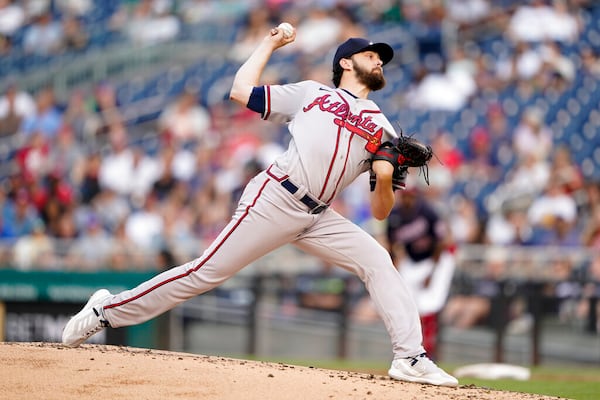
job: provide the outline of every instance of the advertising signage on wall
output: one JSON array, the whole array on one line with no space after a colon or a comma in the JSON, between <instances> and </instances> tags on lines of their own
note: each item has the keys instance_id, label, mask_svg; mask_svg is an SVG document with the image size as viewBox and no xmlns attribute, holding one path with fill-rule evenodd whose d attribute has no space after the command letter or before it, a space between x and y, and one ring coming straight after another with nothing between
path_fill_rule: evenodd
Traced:
<instances>
[{"instance_id":1,"label":"advertising signage on wall","mask_svg":"<svg viewBox=\"0 0 600 400\"><path fill-rule=\"evenodd\" d=\"M79 273L48 271L32 271L0 270L0 340L19 342L60 342L63 328L71 316L80 310L92 293L100 287L104 287L115 293L135 286L151 277L152 273L123 273L107 272ZM147 329L152 324L148 323L132 329L112 329L101 332L90 339L89 343L130 345L135 344L145 344L144 340L152 340L154 332Z\"/></svg>"}]
</instances>

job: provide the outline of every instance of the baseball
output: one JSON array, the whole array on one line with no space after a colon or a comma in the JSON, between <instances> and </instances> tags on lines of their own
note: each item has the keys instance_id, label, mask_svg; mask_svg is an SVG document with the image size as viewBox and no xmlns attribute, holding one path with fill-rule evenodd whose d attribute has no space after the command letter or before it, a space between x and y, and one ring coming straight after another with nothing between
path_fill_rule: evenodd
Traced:
<instances>
[{"instance_id":1,"label":"baseball","mask_svg":"<svg viewBox=\"0 0 600 400\"><path fill-rule=\"evenodd\" d=\"M292 25L290 23L286 22L281 22L283 23L279 24L277 28L283 31L283 34L285 38L288 38L292 36L293 34L294 29Z\"/></svg>"}]
</instances>

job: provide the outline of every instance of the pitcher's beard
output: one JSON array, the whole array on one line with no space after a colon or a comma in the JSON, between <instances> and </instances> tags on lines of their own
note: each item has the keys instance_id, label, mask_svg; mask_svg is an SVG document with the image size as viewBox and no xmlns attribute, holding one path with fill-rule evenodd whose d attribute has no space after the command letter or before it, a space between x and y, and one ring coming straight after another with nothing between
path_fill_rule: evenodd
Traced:
<instances>
[{"instance_id":1,"label":"pitcher's beard","mask_svg":"<svg viewBox=\"0 0 600 400\"><path fill-rule=\"evenodd\" d=\"M354 63L354 69L356 73L356 76L360 83L364 84L368 89L372 91L376 91L382 89L386 83L385 78L381 70L377 71L369 71Z\"/></svg>"}]
</instances>

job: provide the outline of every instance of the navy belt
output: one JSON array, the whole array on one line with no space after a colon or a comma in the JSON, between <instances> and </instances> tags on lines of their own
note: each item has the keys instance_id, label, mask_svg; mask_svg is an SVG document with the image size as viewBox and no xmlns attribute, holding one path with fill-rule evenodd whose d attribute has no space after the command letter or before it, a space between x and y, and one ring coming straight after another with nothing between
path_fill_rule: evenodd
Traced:
<instances>
[{"instance_id":1,"label":"navy belt","mask_svg":"<svg viewBox=\"0 0 600 400\"><path fill-rule=\"evenodd\" d=\"M329 207L327 204L320 204L312 198L307 194L300 198L299 200L307 206L310 214L318 214L322 212ZM299 189L297 186L287 179L286 179L281 182L282 186L292 194L295 194Z\"/></svg>"}]
</instances>

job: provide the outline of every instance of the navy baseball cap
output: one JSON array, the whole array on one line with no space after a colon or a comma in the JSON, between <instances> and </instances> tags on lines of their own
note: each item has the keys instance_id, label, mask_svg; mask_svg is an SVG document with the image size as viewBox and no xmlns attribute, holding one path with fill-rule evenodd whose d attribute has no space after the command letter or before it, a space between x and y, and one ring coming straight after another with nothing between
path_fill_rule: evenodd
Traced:
<instances>
[{"instance_id":1,"label":"navy baseball cap","mask_svg":"<svg viewBox=\"0 0 600 400\"><path fill-rule=\"evenodd\" d=\"M334 69L342 58L348 58L355 54L366 51L373 51L378 53L384 65L388 63L393 58L394 52L390 45L383 43L374 43L366 39L360 38L350 38L338 47L333 60Z\"/></svg>"}]
</instances>

